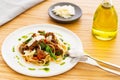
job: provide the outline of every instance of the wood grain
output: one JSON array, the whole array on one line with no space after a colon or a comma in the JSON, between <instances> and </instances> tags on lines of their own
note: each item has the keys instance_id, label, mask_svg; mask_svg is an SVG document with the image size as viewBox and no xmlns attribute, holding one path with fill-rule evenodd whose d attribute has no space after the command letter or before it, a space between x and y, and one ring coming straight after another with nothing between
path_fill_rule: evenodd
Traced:
<instances>
[{"instance_id":1,"label":"wood grain","mask_svg":"<svg viewBox=\"0 0 120 80\"><path fill-rule=\"evenodd\" d=\"M5 38L12 32L21 27L33 24L52 24L59 25L71 30L78 35L81 40L83 44L84 49L87 53L93 57L116 64L120 66L120 27L118 29L118 33L117 37L113 40L109 41L102 41L98 40L92 36L91 32L92 22L93 16L95 11L99 4L100 4L101 0L46 0L46 1L35 6L28 10L11 21L0 27L0 49ZM83 63L78 63L74 68L69 71L65 73L60 75L47 78L37 78L25 76L18 73L9 68L5 62L4 61L1 55L1 50L0 52L0 80L41 80L82 80L120 80L120 76L115 75L102 70L94 66ZM62 2L63 1L70 2L75 4L82 8L83 13L82 17L77 21L73 23L69 24L62 24L54 22L53 20L49 18L48 13L48 8L53 4L58 2ZM113 0L116 10L120 21L120 15L119 17L120 11L120 1L118 0ZM118 25L120 26L120 24Z\"/></svg>"}]
</instances>

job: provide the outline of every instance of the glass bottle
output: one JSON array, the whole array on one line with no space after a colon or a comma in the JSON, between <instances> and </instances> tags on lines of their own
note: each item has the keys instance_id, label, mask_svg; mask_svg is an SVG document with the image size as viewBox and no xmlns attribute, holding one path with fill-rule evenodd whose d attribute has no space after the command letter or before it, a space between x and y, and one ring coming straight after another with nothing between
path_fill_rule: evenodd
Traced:
<instances>
[{"instance_id":1,"label":"glass bottle","mask_svg":"<svg viewBox=\"0 0 120 80\"><path fill-rule=\"evenodd\" d=\"M92 33L97 39L104 40L110 40L116 37L118 24L118 18L114 7L111 0L103 0L102 2L97 9L94 15L93 24L92 29Z\"/></svg>"}]
</instances>

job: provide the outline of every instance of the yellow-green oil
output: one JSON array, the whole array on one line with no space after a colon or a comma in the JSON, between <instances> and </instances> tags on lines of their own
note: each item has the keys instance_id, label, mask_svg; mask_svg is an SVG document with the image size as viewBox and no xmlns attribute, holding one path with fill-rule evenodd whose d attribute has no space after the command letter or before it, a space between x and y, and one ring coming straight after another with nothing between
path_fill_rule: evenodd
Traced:
<instances>
[{"instance_id":1,"label":"yellow-green oil","mask_svg":"<svg viewBox=\"0 0 120 80\"><path fill-rule=\"evenodd\" d=\"M92 33L97 39L104 40L110 40L116 37L117 32L118 20L118 19L114 6L109 4L110 3L103 3L105 4L101 4L97 9L94 15L93 24L92 29Z\"/></svg>"}]
</instances>

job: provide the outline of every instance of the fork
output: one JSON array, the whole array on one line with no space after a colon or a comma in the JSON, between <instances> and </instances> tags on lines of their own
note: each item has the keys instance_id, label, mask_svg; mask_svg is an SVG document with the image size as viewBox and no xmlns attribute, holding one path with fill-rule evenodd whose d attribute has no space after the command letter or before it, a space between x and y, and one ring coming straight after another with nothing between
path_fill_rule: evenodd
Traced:
<instances>
[{"instance_id":1,"label":"fork","mask_svg":"<svg viewBox=\"0 0 120 80\"><path fill-rule=\"evenodd\" d=\"M80 62L86 63L92 65L93 65L102 69L106 71L120 76L120 66L107 62L100 60L94 58L88 55L84 55L80 57L73 57L69 55L69 56L71 59L70 63L71 61L71 63Z\"/></svg>"}]
</instances>

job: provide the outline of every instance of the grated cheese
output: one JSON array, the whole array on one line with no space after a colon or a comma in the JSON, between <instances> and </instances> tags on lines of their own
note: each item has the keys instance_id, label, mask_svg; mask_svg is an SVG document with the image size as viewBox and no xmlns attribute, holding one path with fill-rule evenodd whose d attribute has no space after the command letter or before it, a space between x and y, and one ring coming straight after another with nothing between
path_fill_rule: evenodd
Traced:
<instances>
[{"instance_id":1,"label":"grated cheese","mask_svg":"<svg viewBox=\"0 0 120 80\"><path fill-rule=\"evenodd\" d=\"M65 5L63 6L55 6L53 10L52 11L56 14L54 15L58 15L58 16L68 19L66 18L70 18L75 15L75 10L73 6L69 5Z\"/></svg>"}]
</instances>

